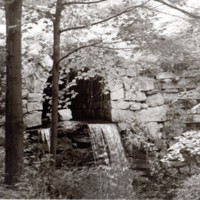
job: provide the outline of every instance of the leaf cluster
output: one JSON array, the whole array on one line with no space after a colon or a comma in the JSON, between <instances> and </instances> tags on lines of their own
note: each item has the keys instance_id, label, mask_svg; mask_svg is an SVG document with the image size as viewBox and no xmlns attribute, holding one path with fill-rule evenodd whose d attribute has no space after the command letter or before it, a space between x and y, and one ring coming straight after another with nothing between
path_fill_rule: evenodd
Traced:
<instances>
[{"instance_id":1,"label":"leaf cluster","mask_svg":"<svg viewBox=\"0 0 200 200\"><path fill-rule=\"evenodd\" d=\"M177 188L176 194L174 199L188 200L187 199L197 200L199 199L200 189L200 174L196 175L194 175L184 180L178 189Z\"/></svg>"},{"instance_id":2,"label":"leaf cluster","mask_svg":"<svg viewBox=\"0 0 200 200\"><path fill-rule=\"evenodd\" d=\"M179 135L185 131L186 126L185 124L187 117L186 110L185 112L184 107L181 102L176 101L175 102L171 102L169 105L169 108L166 116L167 120L164 124L164 126L162 130L163 135L163 139L167 140L169 143L172 138Z\"/></svg>"},{"instance_id":3,"label":"leaf cluster","mask_svg":"<svg viewBox=\"0 0 200 200\"><path fill-rule=\"evenodd\" d=\"M168 153L165 157L164 155L163 161L166 161L175 160L183 162L183 161L190 162L194 162L199 165L200 147L199 149L200 141L199 143L200 133L197 131L188 131L179 136L175 137L176 141L168 150Z\"/></svg>"}]
</instances>

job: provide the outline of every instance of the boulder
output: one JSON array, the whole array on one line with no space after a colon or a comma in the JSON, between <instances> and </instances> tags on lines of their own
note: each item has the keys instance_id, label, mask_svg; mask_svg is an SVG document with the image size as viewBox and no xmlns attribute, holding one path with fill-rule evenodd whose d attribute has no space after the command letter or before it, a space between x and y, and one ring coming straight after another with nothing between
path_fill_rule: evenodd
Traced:
<instances>
[{"instance_id":1,"label":"boulder","mask_svg":"<svg viewBox=\"0 0 200 200\"><path fill-rule=\"evenodd\" d=\"M38 102L43 100L43 94L41 93L29 93L28 96L28 101L29 101L36 102L34 101Z\"/></svg>"},{"instance_id":2,"label":"boulder","mask_svg":"<svg viewBox=\"0 0 200 200\"><path fill-rule=\"evenodd\" d=\"M167 83L173 82L171 81L174 79L163 79L160 81Z\"/></svg>"},{"instance_id":3,"label":"boulder","mask_svg":"<svg viewBox=\"0 0 200 200\"><path fill-rule=\"evenodd\" d=\"M107 84L108 88L111 92L117 90L121 88L123 88L123 81L122 80L114 79L110 77L108 77L108 83Z\"/></svg>"},{"instance_id":4,"label":"boulder","mask_svg":"<svg viewBox=\"0 0 200 200\"><path fill-rule=\"evenodd\" d=\"M22 98L27 98L29 91L26 89L22 89Z\"/></svg>"},{"instance_id":5,"label":"boulder","mask_svg":"<svg viewBox=\"0 0 200 200\"><path fill-rule=\"evenodd\" d=\"M196 82L196 78L182 78L179 82L179 84L181 88L186 89L187 88L188 89L192 89L196 87L197 86Z\"/></svg>"},{"instance_id":6,"label":"boulder","mask_svg":"<svg viewBox=\"0 0 200 200\"><path fill-rule=\"evenodd\" d=\"M133 102L132 101L130 108L130 110L137 111L135 110L140 110L142 108L142 104L141 103Z\"/></svg>"},{"instance_id":7,"label":"boulder","mask_svg":"<svg viewBox=\"0 0 200 200\"><path fill-rule=\"evenodd\" d=\"M197 90L196 92L194 91L190 92L192 93L187 92L189 93L185 93L181 95L180 94L178 99L183 100L192 100L190 99L200 100L200 94Z\"/></svg>"},{"instance_id":8,"label":"boulder","mask_svg":"<svg viewBox=\"0 0 200 200\"><path fill-rule=\"evenodd\" d=\"M129 109L130 105L130 102L124 101L125 100L120 100L118 101L111 101L111 108L116 109L120 109L124 110Z\"/></svg>"},{"instance_id":9,"label":"boulder","mask_svg":"<svg viewBox=\"0 0 200 200\"><path fill-rule=\"evenodd\" d=\"M180 89L183 87L181 85L173 83L162 83L162 87L161 85L162 89Z\"/></svg>"},{"instance_id":10,"label":"boulder","mask_svg":"<svg viewBox=\"0 0 200 200\"><path fill-rule=\"evenodd\" d=\"M22 103L23 107L26 107L28 102L27 99L22 99Z\"/></svg>"},{"instance_id":11,"label":"boulder","mask_svg":"<svg viewBox=\"0 0 200 200\"><path fill-rule=\"evenodd\" d=\"M111 109L111 121L114 122L122 122L126 121L130 119L134 116L134 112L129 110L113 109Z\"/></svg>"},{"instance_id":12,"label":"boulder","mask_svg":"<svg viewBox=\"0 0 200 200\"><path fill-rule=\"evenodd\" d=\"M129 77L135 77L137 75L136 72L135 68L131 67L129 67L126 71L126 76Z\"/></svg>"},{"instance_id":13,"label":"boulder","mask_svg":"<svg viewBox=\"0 0 200 200\"><path fill-rule=\"evenodd\" d=\"M146 103L142 103L141 106L142 109L145 109L149 107Z\"/></svg>"},{"instance_id":14,"label":"boulder","mask_svg":"<svg viewBox=\"0 0 200 200\"><path fill-rule=\"evenodd\" d=\"M158 94L152 95L147 97L146 102L146 104L150 106L151 107L159 106L164 104L164 98L162 94L160 93L156 93Z\"/></svg>"},{"instance_id":15,"label":"boulder","mask_svg":"<svg viewBox=\"0 0 200 200\"><path fill-rule=\"evenodd\" d=\"M150 107L146 109L144 109L140 111L136 111L135 114L136 119L141 122L161 122L166 121L166 115L168 108L167 104L162 106L156 107Z\"/></svg>"},{"instance_id":16,"label":"boulder","mask_svg":"<svg viewBox=\"0 0 200 200\"><path fill-rule=\"evenodd\" d=\"M0 116L0 125L4 124L5 122L5 116Z\"/></svg>"},{"instance_id":17,"label":"boulder","mask_svg":"<svg viewBox=\"0 0 200 200\"><path fill-rule=\"evenodd\" d=\"M28 112L30 112L40 110L40 112L43 108L42 102L31 102L27 104L27 108Z\"/></svg>"},{"instance_id":18,"label":"boulder","mask_svg":"<svg viewBox=\"0 0 200 200\"><path fill-rule=\"evenodd\" d=\"M24 115L25 114L28 113L27 108L27 106L23 107L22 111Z\"/></svg>"},{"instance_id":19,"label":"boulder","mask_svg":"<svg viewBox=\"0 0 200 200\"><path fill-rule=\"evenodd\" d=\"M192 114L194 115L189 115L188 118L187 123L200 123L200 114Z\"/></svg>"},{"instance_id":20,"label":"boulder","mask_svg":"<svg viewBox=\"0 0 200 200\"><path fill-rule=\"evenodd\" d=\"M126 70L123 68L118 68L117 70L118 74L122 77L125 77L126 75Z\"/></svg>"},{"instance_id":21,"label":"boulder","mask_svg":"<svg viewBox=\"0 0 200 200\"><path fill-rule=\"evenodd\" d=\"M125 98L124 97L124 88L122 87L120 88L113 88L112 92L111 90L110 96L111 100L117 100Z\"/></svg>"},{"instance_id":22,"label":"boulder","mask_svg":"<svg viewBox=\"0 0 200 200\"><path fill-rule=\"evenodd\" d=\"M181 77L186 78L194 78L200 75L200 71L198 70L184 70L183 72L182 70Z\"/></svg>"},{"instance_id":23,"label":"boulder","mask_svg":"<svg viewBox=\"0 0 200 200\"><path fill-rule=\"evenodd\" d=\"M171 72L160 72L160 73L156 75L156 79L160 80L165 79L174 79L175 78L175 74L174 74Z\"/></svg>"},{"instance_id":24,"label":"boulder","mask_svg":"<svg viewBox=\"0 0 200 200\"><path fill-rule=\"evenodd\" d=\"M131 86L132 88L133 83L133 79L132 78L124 77L123 80L123 84L126 91L130 90Z\"/></svg>"},{"instance_id":25,"label":"boulder","mask_svg":"<svg viewBox=\"0 0 200 200\"><path fill-rule=\"evenodd\" d=\"M72 113L70 109L63 109L58 111L59 117L60 120L63 121L67 121L71 119L72 119Z\"/></svg>"},{"instance_id":26,"label":"boulder","mask_svg":"<svg viewBox=\"0 0 200 200\"><path fill-rule=\"evenodd\" d=\"M135 94L135 101L140 102L141 102L146 100L146 94L144 92L136 91Z\"/></svg>"},{"instance_id":27,"label":"boulder","mask_svg":"<svg viewBox=\"0 0 200 200\"><path fill-rule=\"evenodd\" d=\"M135 101L135 96L136 98L135 94L135 90L131 89L125 92L125 100L132 101L130 100Z\"/></svg>"},{"instance_id":28,"label":"boulder","mask_svg":"<svg viewBox=\"0 0 200 200\"><path fill-rule=\"evenodd\" d=\"M152 139L157 140L157 139L161 139L162 133L161 135L160 129L163 127L161 126L156 122L150 122L146 124L150 135Z\"/></svg>"},{"instance_id":29,"label":"boulder","mask_svg":"<svg viewBox=\"0 0 200 200\"><path fill-rule=\"evenodd\" d=\"M27 64L24 63L22 71L22 78L25 79L30 76L34 74L36 70L35 65L34 65L30 63L25 63Z\"/></svg>"},{"instance_id":30,"label":"boulder","mask_svg":"<svg viewBox=\"0 0 200 200\"><path fill-rule=\"evenodd\" d=\"M178 98L178 93L163 93L163 98L164 96L165 103L168 103L172 101L173 100L177 100Z\"/></svg>"},{"instance_id":31,"label":"boulder","mask_svg":"<svg viewBox=\"0 0 200 200\"><path fill-rule=\"evenodd\" d=\"M146 100L146 94L145 93L140 91L136 91L132 89L131 89L125 93L125 100L129 100L130 102L130 100L134 101L141 102Z\"/></svg>"},{"instance_id":32,"label":"boulder","mask_svg":"<svg viewBox=\"0 0 200 200\"><path fill-rule=\"evenodd\" d=\"M153 78L145 77L138 77L138 82L137 84L138 90L146 92L147 91L154 90L155 86L154 88L154 84L155 80Z\"/></svg>"},{"instance_id":33,"label":"boulder","mask_svg":"<svg viewBox=\"0 0 200 200\"><path fill-rule=\"evenodd\" d=\"M29 113L25 115L24 119L24 123L27 128L38 126L42 125L42 112L32 112L34 113Z\"/></svg>"}]
</instances>

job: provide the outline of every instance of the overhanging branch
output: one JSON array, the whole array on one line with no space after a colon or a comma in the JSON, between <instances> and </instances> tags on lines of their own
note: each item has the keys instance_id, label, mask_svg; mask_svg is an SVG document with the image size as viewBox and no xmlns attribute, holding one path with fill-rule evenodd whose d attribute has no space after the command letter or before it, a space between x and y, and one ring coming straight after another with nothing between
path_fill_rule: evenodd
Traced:
<instances>
[{"instance_id":1,"label":"overhanging branch","mask_svg":"<svg viewBox=\"0 0 200 200\"><path fill-rule=\"evenodd\" d=\"M116 18L124 14L132 11L138 8L143 6L149 2L151 0L148 0L143 3L136 6L134 6L127 8L121 12L118 13L105 19L92 23L89 25L84 25L75 27L71 27L67 28L61 30L61 34L63 32L74 30L83 29L87 28L91 26L97 25L108 21L112 19Z\"/></svg>"},{"instance_id":2,"label":"overhanging branch","mask_svg":"<svg viewBox=\"0 0 200 200\"><path fill-rule=\"evenodd\" d=\"M79 47L75 49L61 58L60 59L58 62L60 63L60 62L68 57L74 53L80 50L88 47L95 46L101 43L103 41L99 41L101 42L98 42L86 45L82 46Z\"/></svg>"},{"instance_id":3,"label":"overhanging branch","mask_svg":"<svg viewBox=\"0 0 200 200\"><path fill-rule=\"evenodd\" d=\"M180 15L170 14L170 13L159 10L158 10L153 7L144 6L143 8L147 9L148 10L155 11L153 12L161 13L166 15L175 17L186 20L187 19L189 18L178 16Z\"/></svg>"},{"instance_id":4,"label":"overhanging branch","mask_svg":"<svg viewBox=\"0 0 200 200\"><path fill-rule=\"evenodd\" d=\"M185 10L173 5L161 0L154 0L157 2L162 3L162 4L167 6L171 8L179 11L190 17L197 19L200 19L200 16L198 15L196 15Z\"/></svg>"},{"instance_id":5,"label":"overhanging branch","mask_svg":"<svg viewBox=\"0 0 200 200\"><path fill-rule=\"evenodd\" d=\"M81 4L79 5L84 4L92 4L101 3L109 0L100 0L96 1L91 1L85 2L81 1L73 2L74 1L63 3L63 5L70 5Z\"/></svg>"}]
</instances>

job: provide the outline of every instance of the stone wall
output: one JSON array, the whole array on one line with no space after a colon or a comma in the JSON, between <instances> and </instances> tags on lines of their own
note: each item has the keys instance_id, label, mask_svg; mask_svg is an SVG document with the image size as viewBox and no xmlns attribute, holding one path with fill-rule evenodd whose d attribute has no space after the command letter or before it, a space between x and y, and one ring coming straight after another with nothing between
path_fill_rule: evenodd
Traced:
<instances>
[{"instance_id":1,"label":"stone wall","mask_svg":"<svg viewBox=\"0 0 200 200\"><path fill-rule=\"evenodd\" d=\"M185 109L188 116L187 124L198 124L200 121L200 109L198 109L192 113L191 108L199 103L200 103L200 95L190 91L189 95L184 95L184 92L191 90L197 87L197 78L199 77L200 73L198 68L193 67L188 70L184 69L178 71L165 71L163 70L151 76L143 75L137 76L135 70L130 70L130 68L125 69L117 67L116 68L108 69L108 76L104 78L110 93L109 101L104 108L105 115L113 122L125 122L134 119L140 122L144 122L151 131L158 135L165 121L169 102L178 99L186 104ZM45 67L39 64L28 66L22 70L23 78L23 88L22 92L23 100L23 111L25 115L24 120L26 127L42 126L43 95L44 89L49 78L52 65L51 57L44 57ZM0 119L2 123L5 119L1 117Z\"/></svg>"},{"instance_id":2,"label":"stone wall","mask_svg":"<svg viewBox=\"0 0 200 200\"><path fill-rule=\"evenodd\" d=\"M25 115L24 120L25 125L28 127L40 126L42 124L42 120L43 100L43 91L45 87L48 78L50 74L50 71L52 67L52 63L50 62L51 63L44 65L49 67L43 67L42 65L38 64L35 65L34 68L30 66L30 69L24 68L22 72L23 78L23 83L22 87L23 87L22 93L23 101L23 111ZM49 62L50 58L46 58L46 62ZM45 63L45 59L44 57L44 61Z\"/></svg>"},{"instance_id":3,"label":"stone wall","mask_svg":"<svg viewBox=\"0 0 200 200\"><path fill-rule=\"evenodd\" d=\"M185 123L187 124L198 125L200 122L200 109L196 109L195 112L192 112L191 108L200 103L200 94L192 90L197 87L197 79L200 74L200 70L194 68L189 70L184 70L177 72L166 72L162 71L157 73L156 75L152 77L145 76L131 77L129 73L123 77L121 81L116 81L115 84L110 86L111 95L111 116L113 122L126 122L130 120L136 120L139 122L144 122L148 128L153 137L161 137L161 130L163 127L166 120L166 115L169 108L169 103L174 101L181 102L185 104L184 109L187 115Z\"/></svg>"},{"instance_id":4,"label":"stone wall","mask_svg":"<svg viewBox=\"0 0 200 200\"><path fill-rule=\"evenodd\" d=\"M45 62L45 67L39 64L32 65L28 66L25 66L22 70L22 90L23 112L25 116L24 118L24 122L27 127L41 126L40 125L42 124L41 117L42 119L43 101L43 91L46 83L49 76L50 71L52 67L52 62L51 58L47 56L43 60L44 64ZM0 99L3 103L4 102L5 94L5 89L6 79L5 72L6 74L5 59L5 48L4 46L0 46L0 79L1 77L0 84ZM6 107L5 106L4 104L1 104L0 108L0 126L1 130L5 121L5 117L3 112L1 112L1 110Z\"/></svg>"}]
</instances>

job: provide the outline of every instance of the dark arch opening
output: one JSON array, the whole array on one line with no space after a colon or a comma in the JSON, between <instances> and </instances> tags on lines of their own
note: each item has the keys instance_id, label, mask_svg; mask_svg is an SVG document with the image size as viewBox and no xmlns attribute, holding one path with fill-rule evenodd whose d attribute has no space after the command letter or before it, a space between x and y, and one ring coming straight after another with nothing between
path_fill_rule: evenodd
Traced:
<instances>
[{"instance_id":1,"label":"dark arch opening","mask_svg":"<svg viewBox=\"0 0 200 200\"><path fill-rule=\"evenodd\" d=\"M110 102L110 93L105 94L104 89L103 78L99 76L90 77L84 78L78 78L78 71L70 69L70 72L64 75L59 85L59 89L62 94L59 100L59 109L65 109L67 104L67 108L71 109L72 113L72 120L81 120L79 121L91 120L100 121L98 120L107 121L111 121ZM51 92L52 87L51 86L52 77L51 74L47 81L47 85L43 92L44 97L42 117L43 125L50 121L48 115L51 110L51 106L50 102L52 97ZM89 70L85 68L86 69L82 69L82 72L86 72Z\"/></svg>"},{"instance_id":2,"label":"dark arch opening","mask_svg":"<svg viewBox=\"0 0 200 200\"><path fill-rule=\"evenodd\" d=\"M77 91L77 95L76 97L71 99L71 105L68 107L71 109L74 121L75 120L111 120L110 107L110 95L103 92L104 88L103 83L103 78L98 76L95 76L95 77L87 79L83 79L77 80L77 84L73 89L76 93Z\"/></svg>"}]
</instances>

